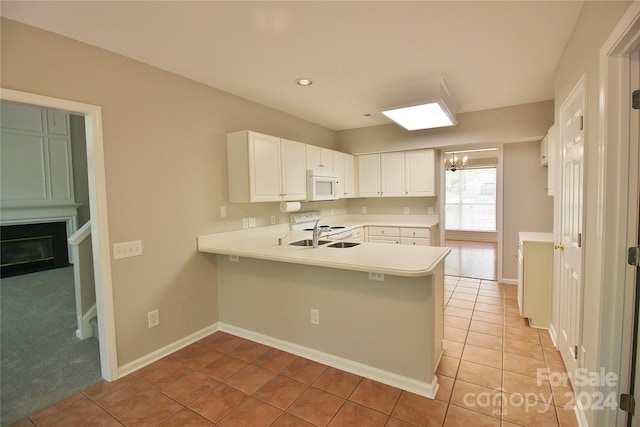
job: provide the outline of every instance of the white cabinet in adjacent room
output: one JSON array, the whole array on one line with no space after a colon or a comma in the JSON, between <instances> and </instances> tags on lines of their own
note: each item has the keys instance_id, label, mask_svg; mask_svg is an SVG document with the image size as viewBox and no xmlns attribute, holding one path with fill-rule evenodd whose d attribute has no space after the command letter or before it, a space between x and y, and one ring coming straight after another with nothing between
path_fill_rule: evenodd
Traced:
<instances>
[{"instance_id":1,"label":"white cabinet in adjacent room","mask_svg":"<svg viewBox=\"0 0 640 427\"><path fill-rule=\"evenodd\" d=\"M405 194L408 196L423 196L427 197L436 195L435 187L435 154L433 149L425 149L423 150L414 150L405 152Z\"/></svg>"},{"instance_id":2,"label":"white cabinet in adjacent room","mask_svg":"<svg viewBox=\"0 0 640 427\"><path fill-rule=\"evenodd\" d=\"M306 152L304 144L250 131L239 131L227 134L229 190L230 201L236 203L306 200Z\"/></svg>"},{"instance_id":3,"label":"white cabinet in adjacent room","mask_svg":"<svg viewBox=\"0 0 640 427\"><path fill-rule=\"evenodd\" d=\"M52 202L70 204L74 204L73 171L69 112L49 109L3 101L1 105L0 168L0 193L3 204L13 206L50 204Z\"/></svg>"},{"instance_id":4,"label":"white cabinet in adjacent room","mask_svg":"<svg viewBox=\"0 0 640 427\"><path fill-rule=\"evenodd\" d=\"M519 232L518 261L518 303L521 316L529 318L530 326L541 328L549 328L551 321L553 266L553 233Z\"/></svg>"}]
</instances>

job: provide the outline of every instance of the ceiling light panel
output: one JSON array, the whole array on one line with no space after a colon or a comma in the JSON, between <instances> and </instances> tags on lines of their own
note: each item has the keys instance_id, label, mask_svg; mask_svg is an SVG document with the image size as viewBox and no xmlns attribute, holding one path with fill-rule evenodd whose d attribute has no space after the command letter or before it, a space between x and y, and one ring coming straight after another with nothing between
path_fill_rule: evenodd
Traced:
<instances>
[{"instance_id":1,"label":"ceiling light panel","mask_svg":"<svg viewBox=\"0 0 640 427\"><path fill-rule=\"evenodd\" d=\"M442 101L434 101L418 105L396 108L383 111L383 114L401 126L410 131L431 128L451 126L457 123L454 117L448 110Z\"/></svg>"}]
</instances>

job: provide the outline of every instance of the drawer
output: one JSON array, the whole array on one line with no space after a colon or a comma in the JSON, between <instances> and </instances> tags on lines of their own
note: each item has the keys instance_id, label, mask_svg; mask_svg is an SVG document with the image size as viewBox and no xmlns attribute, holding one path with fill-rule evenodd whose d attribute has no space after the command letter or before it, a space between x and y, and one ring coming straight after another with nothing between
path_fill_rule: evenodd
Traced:
<instances>
[{"instance_id":1,"label":"drawer","mask_svg":"<svg viewBox=\"0 0 640 427\"><path fill-rule=\"evenodd\" d=\"M385 227L373 226L369 226L368 229L369 236L389 236L398 237L400 236L399 227Z\"/></svg>"},{"instance_id":2,"label":"drawer","mask_svg":"<svg viewBox=\"0 0 640 427\"><path fill-rule=\"evenodd\" d=\"M370 242L377 243L398 244L400 243L400 239L399 237L387 236L370 236L368 241Z\"/></svg>"},{"instance_id":3,"label":"drawer","mask_svg":"<svg viewBox=\"0 0 640 427\"><path fill-rule=\"evenodd\" d=\"M359 227L352 230L352 239L355 239L364 238L364 231L362 227Z\"/></svg>"},{"instance_id":4,"label":"drawer","mask_svg":"<svg viewBox=\"0 0 640 427\"><path fill-rule=\"evenodd\" d=\"M422 238L430 239L430 229L428 228L402 228L401 227L400 232L401 237Z\"/></svg>"},{"instance_id":5,"label":"drawer","mask_svg":"<svg viewBox=\"0 0 640 427\"><path fill-rule=\"evenodd\" d=\"M430 239L426 238L401 237L400 242L400 244L404 245L425 246L430 246Z\"/></svg>"}]
</instances>

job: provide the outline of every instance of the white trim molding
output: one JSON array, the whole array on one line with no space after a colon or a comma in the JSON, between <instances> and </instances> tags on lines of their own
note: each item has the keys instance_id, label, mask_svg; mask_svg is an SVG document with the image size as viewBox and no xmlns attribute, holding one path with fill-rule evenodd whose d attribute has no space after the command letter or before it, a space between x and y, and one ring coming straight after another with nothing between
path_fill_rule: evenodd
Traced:
<instances>
[{"instance_id":1,"label":"white trim molding","mask_svg":"<svg viewBox=\"0 0 640 427\"><path fill-rule=\"evenodd\" d=\"M595 320L591 323L597 325L597 329L588 333L594 337L590 340L597 354L592 356L593 362L586 368L596 368L618 373L618 385L600 390L606 396L610 392L618 395L629 391L631 335L629 329L632 325L633 301L633 284L629 282L626 261L626 251L629 204L629 185L630 171L628 162L630 146L630 55L640 44L640 2L634 1L600 49L599 109L598 160L597 176L593 181L597 187L597 208L595 213L594 242L594 259L599 260L594 267L593 292L600 298L593 298L598 303L583 309ZM582 411L577 407L579 425L586 425L587 420L593 425L626 426L626 413L617 409L607 409L600 411Z\"/></svg>"},{"instance_id":2,"label":"white trim molding","mask_svg":"<svg viewBox=\"0 0 640 427\"><path fill-rule=\"evenodd\" d=\"M165 346L142 357L120 367L118 373L120 378L130 374L161 359L210 335L218 331L219 329L219 323L217 322L181 339Z\"/></svg>"},{"instance_id":3,"label":"white trim molding","mask_svg":"<svg viewBox=\"0 0 640 427\"><path fill-rule=\"evenodd\" d=\"M108 224L106 183L103 140L101 108L98 106L4 88L0 88L0 99L38 106L63 110L85 116L89 192L95 279L96 285L97 315L100 319L99 326L99 334L101 369L102 377L108 381L118 380L118 372L114 308L112 285L110 246Z\"/></svg>"},{"instance_id":4,"label":"white trim molding","mask_svg":"<svg viewBox=\"0 0 640 427\"><path fill-rule=\"evenodd\" d=\"M243 338L294 354L301 357L357 375L417 394L434 400L439 387L436 375L431 383L423 382L367 365L286 341L224 323L219 323L219 330Z\"/></svg>"}]
</instances>

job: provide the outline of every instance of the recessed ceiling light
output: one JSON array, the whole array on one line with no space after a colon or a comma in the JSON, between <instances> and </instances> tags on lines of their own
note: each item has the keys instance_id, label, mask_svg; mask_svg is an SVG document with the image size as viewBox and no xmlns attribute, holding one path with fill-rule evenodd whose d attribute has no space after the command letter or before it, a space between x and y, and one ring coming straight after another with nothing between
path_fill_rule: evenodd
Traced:
<instances>
[{"instance_id":1,"label":"recessed ceiling light","mask_svg":"<svg viewBox=\"0 0 640 427\"><path fill-rule=\"evenodd\" d=\"M296 79L296 84L300 86L309 86L313 84L313 80L306 78Z\"/></svg>"}]
</instances>

